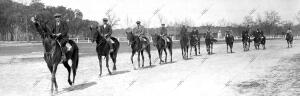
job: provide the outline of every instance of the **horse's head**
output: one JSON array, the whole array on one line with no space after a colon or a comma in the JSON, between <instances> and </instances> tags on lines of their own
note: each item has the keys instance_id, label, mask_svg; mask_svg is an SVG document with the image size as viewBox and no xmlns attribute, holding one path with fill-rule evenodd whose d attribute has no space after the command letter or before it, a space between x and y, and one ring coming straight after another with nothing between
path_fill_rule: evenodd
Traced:
<instances>
[{"instance_id":1,"label":"horse's head","mask_svg":"<svg viewBox=\"0 0 300 96\"><path fill-rule=\"evenodd\" d=\"M92 40L92 42L95 42L95 40L97 44L100 44L105 41L105 38L106 37L102 36L102 34L97 35L99 36L94 36ZM89 27L92 34L94 34L100 31L96 30L98 29L98 26L95 27L91 26Z\"/></svg>"},{"instance_id":2,"label":"horse's head","mask_svg":"<svg viewBox=\"0 0 300 96\"><path fill-rule=\"evenodd\" d=\"M51 33L50 35L51 31L50 33L50 27L49 29L48 22L50 21L43 19L43 16L41 15L36 15L33 17L31 17L31 20L35 26L40 35L41 35L42 39L44 39L48 37L53 37Z\"/></svg>"},{"instance_id":3,"label":"horse's head","mask_svg":"<svg viewBox=\"0 0 300 96\"><path fill-rule=\"evenodd\" d=\"M134 41L134 33L133 35L132 31L126 31L125 34L126 32L126 36L128 41L128 45L132 45L130 44L134 43L135 39Z\"/></svg>"}]
</instances>

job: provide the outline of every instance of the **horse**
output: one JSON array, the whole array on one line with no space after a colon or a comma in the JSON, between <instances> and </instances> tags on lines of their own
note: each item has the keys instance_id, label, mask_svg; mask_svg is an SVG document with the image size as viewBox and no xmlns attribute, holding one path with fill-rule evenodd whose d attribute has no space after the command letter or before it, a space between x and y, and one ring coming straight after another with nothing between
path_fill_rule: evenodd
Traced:
<instances>
[{"instance_id":1,"label":"horse","mask_svg":"<svg viewBox=\"0 0 300 96\"><path fill-rule=\"evenodd\" d=\"M117 55L120 45L119 41L114 37L111 37L111 39L113 42L112 47L114 48L110 48L109 44L108 43L108 42L105 37L100 34L97 34L92 41L92 42L96 41L96 50L98 57L100 69L99 77L100 76L102 75L102 57L104 56L106 59L106 65L108 72L111 75L112 74L109 68L109 55L112 60L113 62L113 70L114 72L117 68L116 67ZM94 28L90 27L90 30L92 33L99 32L96 30L97 28L98 27ZM108 51L111 49L113 49L113 51L111 52Z\"/></svg>"},{"instance_id":2,"label":"horse","mask_svg":"<svg viewBox=\"0 0 300 96\"><path fill-rule=\"evenodd\" d=\"M181 33L180 38L180 42L182 54L183 59L188 59L188 49L190 45L189 41L190 43L190 41L189 37L187 33Z\"/></svg>"},{"instance_id":3,"label":"horse","mask_svg":"<svg viewBox=\"0 0 300 96\"><path fill-rule=\"evenodd\" d=\"M242 34L242 39L243 47L244 51L248 51L250 47L250 43L252 42L250 36L247 34Z\"/></svg>"},{"instance_id":4,"label":"horse","mask_svg":"<svg viewBox=\"0 0 300 96\"><path fill-rule=\"evenodd\" d=\"M140 38L140 37L133 34L132 31L128 32L127 31L125 32L127 37L128 43L128 44L131 48L132 49L131 62L133 66L134 70L136 70L136 69L133 63L133 58L136 52L138 53L138 67L140 67L140 55L142 55L142 67L144 67L144 54L143 54L145 50L148 54L149 60L149 64L151 67L151 53L149 40L146 38Z\"/></svg>"},{"instance_id":5,"label":"horse","mask_svg":"<svg viewBox=\"0 0 300 96\"><path fill-rule=\"evenodd\" d=\"M288 43L288 48L291 47L292 47L293 41L293 35L291 33L287 33L286 35L287 45Z\"/></svg>"},{"instance_id":6,"label":"horse","mask_svg":"<svg viewBox=\"0 0 300 96\"><path fill-rule=\"evenodd\" d=\"M53 93L53 87L55 87L55 91L57 92L58 86L57 87L56 77L56 73L58 64L62 62L65 68L67 69L68 73L68 84L72 86L75 82L75 78L79 60L79 49L77 45L74 41L70 40L67 41L71 48L68 48L70 49L66 51L66 59L64 60L62 60L62 50L66 50L66 48L61 48L56 36L51 34L50 30L51 28L47 25L48 23L48 21L43 20L40 15L35 15L35 16L31 18L36 29L42 39L42 43L44 48L44 59L50 72L51 72L51 93ZM72 71L73 73L73 80L70 79L70 75ZM69 67L68 60L70 60L72 61L72 65L70 66Z\"/></svg>"},{"instance_id":7,"label":"horse","mask_svg":"<svg viewBox=\"0 0 300 96\"><path fill-rule=\"evenodd\" d=\"M253 36L254 34L254 45L256 50L259 50L260 44L264 47L262 48L265 49L265 47L266 39L264 35L260 34L259 34L256 32L254 32Z\"/></svg>"},{"instance_id":8,"label":"horse","mask_svg":"<svg viewBox=\"0 0 300 96\"><path fill-rule=\"evenodd\" d=\"M190 40L190 46L191 44L190 51L190 56L192 52L192 50L193 46L194 48L195 54L197 57L197 53L200 54L200 38L199 34L193 32L189 34ZM198 50L197 48L198 46Z\"/></svg>"},{"instance_id":9,"label":"horse","mask_svg":"<svg viewBox=\"0 0 300 96\"><path fill-rule=\"evenodd\" d=\"M230 53L233 53L232 50L233 45L234 41L234 36L230 34L226 34L225 39L227 47L227 54L228 52L228 47L230 47Z\"/></svg>"},{"instance_id":10,"label":"horse","mask_svg":"<svg viewBox=\"0 0 300 96\"><path fill-rule=\"evenodd\" d=\"M167 38L168 40L167 45L165 39L163 39L163 37L159 35L155 34L154 34L152 35L151 36L153 41L153 45L157 47L155 48L157 48L160 60L160 65L163 61L164 62L162 59L162 51L163 51L165 52L165 62L167 62L167 53L166 49L170 50L169 51L170 56L171 60L172 63L172 40L168 35Z\"/></svg>"},{"instance_id":11,"label":"horse","mask_svg":"<svg viewBox=\"0 0 300 96\"><path fill-rule=\"evenodd\" d=\"M211 36L212 35L206 34L205 39L205 41L207 52L209 55L213 53L213 42L217 42L218 41Z\"/></svg>"}]
</instances>

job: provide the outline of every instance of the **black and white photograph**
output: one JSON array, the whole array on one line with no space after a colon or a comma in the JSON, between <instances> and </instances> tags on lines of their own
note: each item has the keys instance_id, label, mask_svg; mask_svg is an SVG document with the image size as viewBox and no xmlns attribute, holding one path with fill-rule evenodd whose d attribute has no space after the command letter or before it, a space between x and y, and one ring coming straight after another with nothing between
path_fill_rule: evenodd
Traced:
<instances>
[{"instance_id":1,"label":"black and white photograph","mask_svg":"<svg viewBox=\"0 0 300 96\"><path fill-rule=\"evenodd\" d=\"M300 96L300 0L0 0L0 96L6 96Z\"/></svg>"}]
</instances>

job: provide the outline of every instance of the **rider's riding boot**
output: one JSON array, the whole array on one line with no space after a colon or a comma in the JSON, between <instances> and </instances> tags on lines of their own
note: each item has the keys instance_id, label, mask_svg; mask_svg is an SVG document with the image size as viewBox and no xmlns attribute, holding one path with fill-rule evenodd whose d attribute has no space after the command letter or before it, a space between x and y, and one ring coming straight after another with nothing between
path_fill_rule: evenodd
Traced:
<instances>
[{"instance_id":1,"label":"rider's riding boot","mask_svg":"<svg viewBox=\"0 0 300 96\"><path fill-rule=\"evenodd\" d=\"M113 47L112 42L108 42L108 43L110 47L110 48L109 52L113 52Z\"/></svg>"},{"instance_id":2,"label":"rider's riding boot","mask_svg":"<svg viewBox=\"0 0 300 96\"><path fill-rule=\"evenodd\" d=\"M165 38L165 48L167 48L167 44L168 46L167 42L168 44L167 39L167 38Z\"/></svg>"},{"instance_id":3,"label":"rider's riding boot","mask_svg":"<svg viewBox=\"0 0 300 96\"><path fill-rule=\"evenodd\" d=\"M65 61L66 59L66 47L62 47L61 50L62 48L62 60Z\"/></svg>"}]
</instances>

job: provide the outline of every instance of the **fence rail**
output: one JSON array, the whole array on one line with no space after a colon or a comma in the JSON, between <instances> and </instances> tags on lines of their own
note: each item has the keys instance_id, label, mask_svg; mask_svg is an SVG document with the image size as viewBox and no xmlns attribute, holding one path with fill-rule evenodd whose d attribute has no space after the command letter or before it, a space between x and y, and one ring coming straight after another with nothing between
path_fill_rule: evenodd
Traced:
<instances>
[{"instance_id":1,"label":"fence rail","mask_svg":"<svg viewBox=\"0 0 300 96\"><path fill-rule=\"evenodd\" d=\"M90 38L83 39L79 38L70 38L70 39L75 41L77 43L92 43ZM34 43L36 42L37 43L42 41L0 41L0 43L10 42L13 43L13 42L20 43L25 42L23 43L29 42ZM284 36L266 36L267 39L283 39L286 37ZM125 37L116 37L119 41L120 42L128 42L127 38ZM300 36L294 36L294 40L295 39L299 40L300 38ZM176 38L172 37L172 41L176 41L176 42L180 40L178 39L174 39ZM236 40L243 39L240 37L235 37ZM217 40L225 40L225 38L217 38ZM148 38L150 39L150 42L152 42L152 38ZM201 41L205 39L203 38L201 38Z\"/></svg>"}]
</instances>

